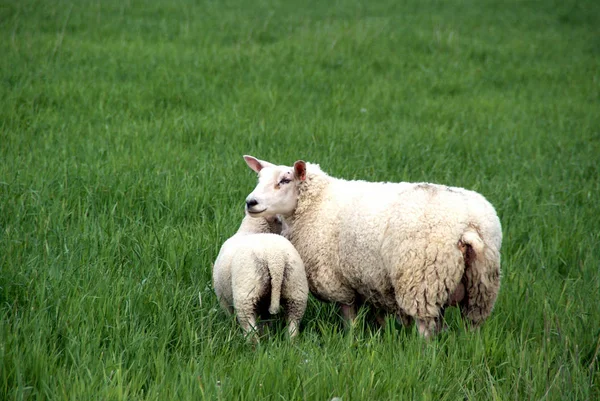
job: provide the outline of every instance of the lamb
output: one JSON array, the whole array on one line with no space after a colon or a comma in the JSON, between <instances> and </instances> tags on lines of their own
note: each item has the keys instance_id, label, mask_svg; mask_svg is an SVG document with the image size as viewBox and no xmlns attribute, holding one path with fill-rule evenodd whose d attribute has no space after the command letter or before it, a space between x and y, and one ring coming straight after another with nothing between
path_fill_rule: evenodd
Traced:
<instances>
[{"instance_id":1,"label":"lamb","mask_svg":"<svg viewBox=\"0 0 600 401\"><path fill-rule=\"evenodd\" d=\"M466 189L427 183L346 181L329 176L317 165L298 160L292 167L280 166L248 156L243 156L249 167L258 173L258 184L246 200L246 212L253 217L281 216L285 227L283 233L294 245L304 261L310 290L319 299L340 304L344 318L351 321L356 315L356 305L367 301L379 311L393 314L405 322L416 321L419 333L428 339L442 328L444 308L456 304L475 328L490 316L500 288L500 251L502 239L501 224L493 206L480 194Z\"/></svg>"},{"instance_id":2,"label":"lamb","mask_svg":"<svg viewBox=\"0 0 600 401\"><path fill-rule=\"evenodd\" d=\"M264 309L268 305L268 312L273 315L278 313L282 302L285 308L289 335L291 339L297 335L300 321L305 313L308 296L308 285L303 263L297 251L289 241L279 234L282 228L280 219L275 216L267 218L256 218L245 216L237 232L223 244L213 267L213 287L223 309L229 313L236 313L239 322L246 335L256 341L256 325L257 313L265 313Z\"/></svg>"}]
</instances>

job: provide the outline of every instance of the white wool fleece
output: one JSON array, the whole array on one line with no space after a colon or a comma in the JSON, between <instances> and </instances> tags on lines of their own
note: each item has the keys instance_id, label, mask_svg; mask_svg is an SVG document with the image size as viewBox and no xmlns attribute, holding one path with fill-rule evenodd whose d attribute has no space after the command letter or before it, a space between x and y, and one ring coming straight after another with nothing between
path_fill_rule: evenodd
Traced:
<instances>
[{"instance_id":1,"label":"white wool fleece","mask_svg":"<svg viewBox=\"0 0 600 401\"><path fill-rule=\"evenodd\" d=\"M308 295L308 286L303 263L297 251L289 241L277 233L281 231L281 223L277 220L245 217L237 233L223 244L213 267L213 287L221 305L225 310L231 313L235 312L239 322L247 335L256 330L256 318L264 302L268 302L268 313L273 314L279 313L280 301L285 305L288 328L291 338L297 334L300 321L305 311Z\"/></svg>"},{"instance_id":2,"label":"white wool fleece","mask_svg":"<svg viewBox=\"0 0 600 401\"><path fill-rule=\"evenodd\" d=\"M277 174L270 170L293 171L296 198L294 207L289 210L277 209L283 217L286 228L283 233L294 245L304 261L311 292L321 299L351 306L360 300L400 316L407 315L417 319L420 332L427 338L439 328L439 319L454 293L464 286L465 295L460 304L463 314L475 324L481 323L491 312L500 287L500 253L502 234L500 222L492 205L480 194L465 189L426 183L389 183L342 180L328 176L318 165L298 161L294 167L276 166L266 163L259 171L259 186L248 198L248 211L261 211L254 215L269 216L269 206L278 193L261 189L269 187L262 178Z\"/></svg>"}]
</instances>

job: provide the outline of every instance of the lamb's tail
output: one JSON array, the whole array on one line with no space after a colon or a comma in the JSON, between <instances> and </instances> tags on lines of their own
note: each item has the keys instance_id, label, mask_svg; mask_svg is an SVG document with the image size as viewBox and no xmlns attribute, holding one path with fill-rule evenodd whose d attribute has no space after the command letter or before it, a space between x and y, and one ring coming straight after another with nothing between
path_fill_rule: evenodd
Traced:
<instances>
[{"instance_id":1,"label":"lamb's tail","mask_svg":"<svg viewBox=\"0 0 600 401\"><path fill-rule=\"evenodd\" d=\"M281 293L284 276L286 265L286 259L283 257L273 260L269 261L268 267L271 280L271 297L269 309L269 313L273 315L278 313L280 309L280 303Z\"/></svg>"},{"instance_id":2,"label":"lamb's tail","mask_svg":"<svg viewBox=\"0 0 600 401\"><path fill-rule=\"evenodd\" d=\"M465 263L465 273L463 278L463 282L465 286L466 295L461 305L462 314L467 318L476 326L482 323L490 314L493 308L499 291L500 283L500 255L498 247L492 243L487 243L475 229L470 228L462 235L459 246L463 252Z\"/></svg>"}]
</instances>

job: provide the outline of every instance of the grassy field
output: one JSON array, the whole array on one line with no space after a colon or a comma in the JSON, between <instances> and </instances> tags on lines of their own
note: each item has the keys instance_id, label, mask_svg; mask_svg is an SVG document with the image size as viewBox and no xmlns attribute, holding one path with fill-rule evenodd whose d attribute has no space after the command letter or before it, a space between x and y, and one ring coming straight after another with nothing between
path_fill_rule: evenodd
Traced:
<instances>
[{"instance_id":1,"label":"grassy field","mask_svg":"<svg viewBox=\"0 0 600 401\"><path fill-rule=\"evenodd\" d=\"M281 1L127 0L83 1L1 0L0 9L0 400L330 400L333 396L348 400L600 400L600 4L596 1L397 1ZM242 153L288 165L300 158L318 163L330 174L349 179L438 182L478 190L496 206L504 230L502 287L495 311L479 332L468 331L456 310L448 314L449 331L426 343L412 330L372 325L363 310L356 329L345 333L336 308L311 299L298 341L291 344L277 327L254 349L245 343L235 322L220 310L211 287L211 265L223 241L234 233L243 215L243 200L255 185L255 175L244 165Z\"/></svg>"}]
</instances>

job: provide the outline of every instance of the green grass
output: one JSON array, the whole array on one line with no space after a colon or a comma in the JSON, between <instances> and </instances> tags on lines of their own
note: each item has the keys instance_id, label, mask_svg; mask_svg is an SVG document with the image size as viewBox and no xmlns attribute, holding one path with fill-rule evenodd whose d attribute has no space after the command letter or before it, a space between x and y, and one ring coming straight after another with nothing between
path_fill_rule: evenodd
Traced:
<instances>
[{"instance_id":1,"label":"green grass","mask_svg":"<svg viewBox=\"0 0 600 401\"><path fill-rule=\"evenodd\" d=\"M306 1L81 1L3 0L0 4L0 330L0 400L177 400L196 399L376 400L399 399L448 400L596 400L600 398L600 38L600 4L596 1ZM319 163L326 172L349 179L426 181L466 187L481 192L496 206L504 229L502 288L495 310L481 330L470 333L455 310L448 315L451 330L426 343L412 330L372 326L362 310L357 328L345 334L335 307L310 300L299 340L291 344L276 329L255 349L246 344L236 323L219 309L210 282L211 266L222 242L235 231L242 216L243 200L255 185L255 175L243 164L242 153L288 165L300 158Z\"/></svg>"}]
</instances>

